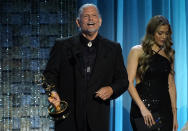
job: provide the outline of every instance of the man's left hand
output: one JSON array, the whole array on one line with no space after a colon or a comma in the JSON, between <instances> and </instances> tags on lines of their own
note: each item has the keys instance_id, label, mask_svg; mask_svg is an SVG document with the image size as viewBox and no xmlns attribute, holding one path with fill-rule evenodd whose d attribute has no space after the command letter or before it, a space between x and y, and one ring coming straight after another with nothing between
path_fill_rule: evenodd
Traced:
<instances>
[{"instance_id":1,"label":"man's left hand","mask_svg":"<svg viewBox=\"0 0 188 131\"><path fill-rule=\"evenodd\" d=\"M98 97L102 99L102 100L106 100L110 98L112 96L113 92L113 91L112 87L108 86L107 86L100 88L96 93L96 97Z\"/></svg>"}]
</instances>

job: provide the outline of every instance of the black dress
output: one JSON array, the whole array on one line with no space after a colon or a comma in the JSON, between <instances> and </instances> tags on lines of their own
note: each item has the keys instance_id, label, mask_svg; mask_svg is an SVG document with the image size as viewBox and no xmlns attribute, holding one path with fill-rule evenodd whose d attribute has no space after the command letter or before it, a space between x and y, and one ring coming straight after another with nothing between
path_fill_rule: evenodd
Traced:
<instances>
[{"instance_id":1,"label":"black dress","mask_svg":"<svg viewBox=\"0 0 188 131\"><path fill-rule=\"evenodd\" d=\"M155 52L150 58L149 61L149 66L150 66L145 73L142 81L136 85L136 88L140 97L144 103L147 108L149 109L153 116L156 122L156 124L150 128L148 127L144 124L144 120L141 114L140 110L134 101L135 100L132 100L131 107L130 118L132 126L134 131L172 131L173 123L173 117L171 105L170 97L168 89L169 89L168 82L168 76L170 72L171 68L170 63L168 59Z\"/></svg>"}]
</instances>

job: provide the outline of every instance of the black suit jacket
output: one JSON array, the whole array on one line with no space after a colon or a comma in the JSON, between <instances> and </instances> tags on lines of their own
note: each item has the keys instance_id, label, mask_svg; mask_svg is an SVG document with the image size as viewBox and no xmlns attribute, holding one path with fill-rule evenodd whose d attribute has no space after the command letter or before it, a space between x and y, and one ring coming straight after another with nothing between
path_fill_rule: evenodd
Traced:
<instances>
[{"instance_id":1,"label":"black suit jacket","mask_svg":"<svg viewBox=\"0 0 188 131\"><path fill-rule=\"evenodd\" d=\"M124 65L121 48L119 44L106 39L100 36L98 45L97 52L96 60L91 78L88 84L87 88L85 88L85 84L84 73L82 69L82 53L80 39L79 35L66 39L57 39L51 51L49 60L45 69L44 74L48 81L52 82L56 85L56 89L61 99L63 99L69 103L71 111L71 115L65 120L56 122L55 127L56 131L62 130L63 131L83 131L88 121L89 127L95 131L109 131L109 118L110 104L110 100L103 101L94 97L95 92L102 87L107 86L111 86L113 90L113 94L111 99L115 99L128 89L128 78L126 69Z\"/></svg>"}]
</instances>

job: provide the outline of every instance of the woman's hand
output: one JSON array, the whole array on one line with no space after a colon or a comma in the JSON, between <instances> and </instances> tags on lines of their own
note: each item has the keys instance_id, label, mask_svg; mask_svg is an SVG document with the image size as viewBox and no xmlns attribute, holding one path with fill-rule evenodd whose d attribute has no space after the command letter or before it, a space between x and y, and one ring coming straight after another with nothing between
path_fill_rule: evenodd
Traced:
<instances>
[{"instance_id":1,"label":"woman's hand","mask_svg":"<svg viewBox=\"0 0 188 131\"><path fill-rule=\"evenodd\" d=\"M155 123L155 122L151 113L145 106L144 106L140 108L141 113L144 119L145 124L150 127L154 125Z\"/></svg>"},{"instance_id":2,"label":"woman's hand","mask_svg":"<svg viewBox=\"0 0 188 131\"><path fill-rule=\"evenodd\" d=\"M177 117L175 115L173 118L173 131L177 131L178 127Z\"/></svg>"}]
</instances>

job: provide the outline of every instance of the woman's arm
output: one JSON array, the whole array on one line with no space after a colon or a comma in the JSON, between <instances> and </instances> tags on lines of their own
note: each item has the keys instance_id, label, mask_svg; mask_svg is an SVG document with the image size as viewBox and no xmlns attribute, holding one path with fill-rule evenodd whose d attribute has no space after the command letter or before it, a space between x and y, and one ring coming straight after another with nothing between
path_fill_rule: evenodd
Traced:
<instances>
[{"instance_id":1,"label":"woman's arm","mask_svg":"<svg viewBox=\"0 0 188 131\"><path fill-rule=\"evenodd\" d=\"M174 131L177 131L178 126L177 119L177 111L176 98L177 100L176 93L176 89L174 77L174 74L171 73L170 72L168 81L169 85L169 91L171 102L172 109L173 115L173 127ZM172 65L172 69L174 69L174 65Z\"/></svg>"},{"instance_id":2,"label":"woman's arm","mask_svg":"<svg viewBox=\"0 0 188 131\"><path fill-rule=\"evenodd\" d=\"M127 66L128 78L129 82L129 86L128 90L133 100L135 101L139 108L144 119L145 124L149 126L151 126L156 123L155 122L150 112L146 107L139 96L139 95L135 87L134 86L134 81L136 77L136 75L138 64L138 60L141 55L142 55L143 51L141 46L139 45L136 46L134 46L131 50L128 57Z\"/></svg>"}]
</instances>

